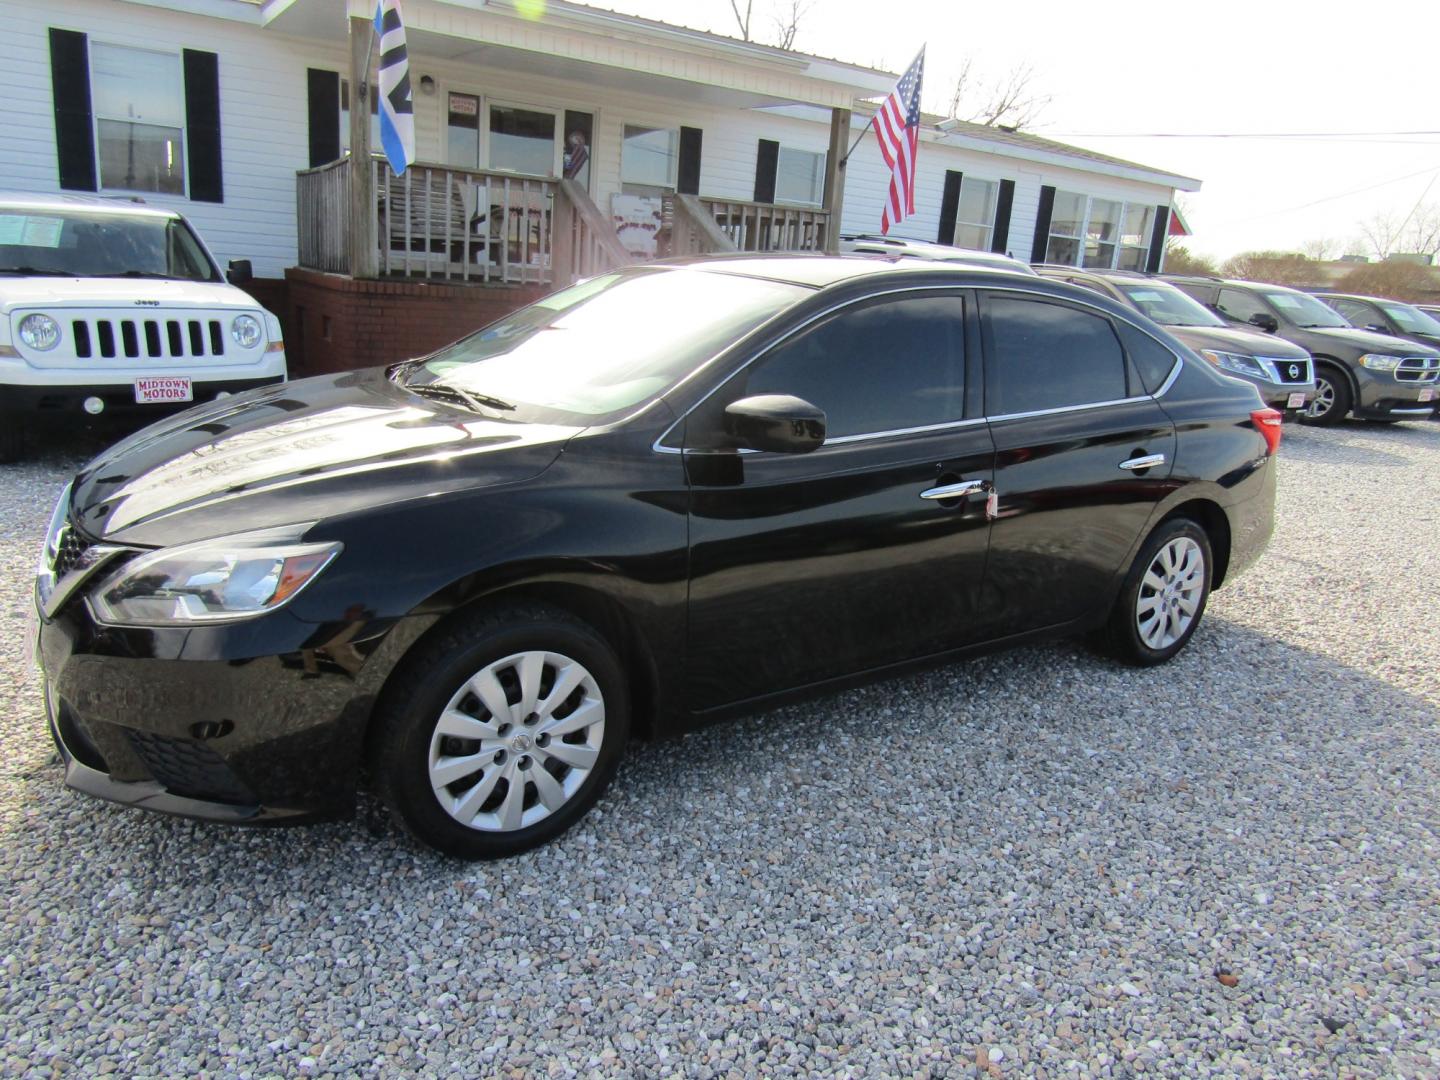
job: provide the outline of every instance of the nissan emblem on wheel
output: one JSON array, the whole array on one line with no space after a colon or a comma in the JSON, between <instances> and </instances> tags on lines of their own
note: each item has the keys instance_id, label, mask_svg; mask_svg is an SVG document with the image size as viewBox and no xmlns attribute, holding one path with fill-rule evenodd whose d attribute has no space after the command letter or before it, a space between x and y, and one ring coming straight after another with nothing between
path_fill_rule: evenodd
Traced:
<instances>
[{"instance_id":1,"label":"nissan emblem on wheel","mask_svg":"<svg viewBox=\"0 0 1440 1080\"><path fill-rule=\"evenodd\" d=\"M744 255L663 262L605 273L544 298L441 350L390 366L261 388L165 418L86 463L56 502L35 587L45 713L71 788L128 806L234 824L298 823L350 813L363 778L420 841L464 859L511 855L551 840L580 821L613 780L630 739L672 736L780 701L1024 641L1084 634L1122 663L1151 666L1174 658L1202 625L1208 598L1258 558L1272 531L1281 414L1129 302L1029 272L903 258Z\"/></svg>"}]
</instances>

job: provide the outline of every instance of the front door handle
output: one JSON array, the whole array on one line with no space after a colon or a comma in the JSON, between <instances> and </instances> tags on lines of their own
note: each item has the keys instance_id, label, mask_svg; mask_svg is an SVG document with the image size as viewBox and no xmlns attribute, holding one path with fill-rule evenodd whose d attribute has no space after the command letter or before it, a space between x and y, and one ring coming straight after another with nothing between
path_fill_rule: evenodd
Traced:
<instances>
[{"instance_id":1,"label":"front door handle","mask_svg":"<svg viewBox=\"0 0 1440 1080\"><path fill-rule=\"evenodd\" d=\"M927 500L945 500L962 498L967 496L992 490L992 484L986 480L970 480L933 487L920 492L920 498Z\"/></svg>"},{"instance_id":2,"label":"front door handle","mask_svg":"<svg viewBox=\"0 0 1440 1080\"><path fill-rule=\"evenodd\" d=\"M1130 471L1149 469L1164 464L1166 456L1162 453L1139 456L1127 460L1120 463L1119 468Z\"/></svg>"}]
</instances>

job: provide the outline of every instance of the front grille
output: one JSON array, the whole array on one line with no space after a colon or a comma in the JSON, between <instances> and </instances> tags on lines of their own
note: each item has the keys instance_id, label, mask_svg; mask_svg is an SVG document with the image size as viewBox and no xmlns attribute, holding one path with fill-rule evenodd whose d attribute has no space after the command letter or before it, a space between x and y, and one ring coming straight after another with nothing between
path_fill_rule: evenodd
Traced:
<instances>
[{"instance_id":1,"label":"front grille","mask_svg":"<svg viewBox=\"0 0 1440 1080\"><path fill-rule=\"evenodd\" d=\"M1395 376L1398 381L1423 383L1436 381L1440 374L1440 358L1422 357L1403 357L1396 369Z\"/></svg>"},{"instance_id":2,"label":"front grille","mask_svg":"<svg viewBox=\"0 0 1440 1080\"><path fill-rule=\"evenodd\" d=\"M254 805L257 800L218 754L201 743L132 729L126 731L130 742L152 776L172 794L214 802L236 805Z\"/></svg>"},{"instance_id":3,"label":"front grille","mask_svg":"<svg viewBox=\"0 0 1440 1080\"><path fill-rule=\"evenodd\" d=\"M77 358L84 359L99 357L105 359L126 358L181 359L225 356L225 336L219 319L116 319L92 318L73 320L71 328Z\"/></svg>"},{"instance_id":4,"label":"front grille","mask_svg":"<svg viewBox=\"0 0 1440 1080\"><path fill-rule=\"evenodd\" d=\"M52 568L57 578L63 577L80 566L90 546L83 541L67 522L59 532L54 560Z\"/></svg>"},{"instance_id":5,"label":"front grille","mask_svg":"<svg viewBox=\"0 0 1440 1080\"><path fill-rule=\"evenodd\" d=\"M1311 381L1310 359L1296 359L1273 357L1256 357L1272 368L1281 383L1303 384Z\"/></svg>"}]
</instances>

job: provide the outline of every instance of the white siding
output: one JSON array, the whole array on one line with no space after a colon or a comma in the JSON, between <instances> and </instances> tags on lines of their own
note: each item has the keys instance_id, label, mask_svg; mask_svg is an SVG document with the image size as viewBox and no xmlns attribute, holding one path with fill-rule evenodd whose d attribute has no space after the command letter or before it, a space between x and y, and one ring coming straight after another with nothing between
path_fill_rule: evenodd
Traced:
<instances>
[{"instance_id":1,"label":"white siding","mask_svg":"<svg viewBox=\"0 0 1440 1080\"><path fill-rule=\"evenodd\" d=\"M8 28L11 110L0 135L1 184L27 191L58 190L48 37L49 26L85 31L91 40L171 50L198 48L219 54L225 203L218 205L150 194L146 201L178 208L190 217L220 259L252 258L257 275L275 277L296 262L295 173L308 165L306 68L315 67L348 73L348 43L293 39L244 23L111 0L54 0L46 5L0 0L0 17ZM592 193L603 210L619 187L623 125L694 126L703 130L701 194L743 200L753 197L758 139L773 139L790 148L824 152L828 142L828 124L766 111L746 110L598 87L584 82L509 73L476 64L432 60L412 50L412 79L416 89L417 156L423 161L443 161L446 92L480 93L482 100L593 112ZM920 145L916 216L897 225L895 235L936 240L945 170L958 168L968 176L1016 180L1008 250L1021 260L1029 258L1041 184L1105 196L1168 204L1172 190L1162 186L1112 178L1078 168L1058 168L926 140ZM849 159L842 227L846 232L877 232L890 180L871 133ZM421 75L436 79L436 93L426 96L418 90Z\"/></svg>"}]
</instances>

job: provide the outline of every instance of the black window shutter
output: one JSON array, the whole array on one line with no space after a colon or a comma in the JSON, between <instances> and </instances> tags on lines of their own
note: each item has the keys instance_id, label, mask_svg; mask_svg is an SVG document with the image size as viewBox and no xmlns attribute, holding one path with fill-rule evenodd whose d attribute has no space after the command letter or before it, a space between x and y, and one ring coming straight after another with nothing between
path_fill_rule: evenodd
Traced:
<instances>
[{"instance_id":1,"label":"black window shutter","mask_svg":"<svg viewBox=\"0 0 1440 1080\"><path fill-rule=\"evenodd\" d=\"M87 36L83 33L50 27L49 33L59 186L63 189L97 191L95 153L91 104Z\"/></svg>"},{"instance_id":2,"label":"black window shutter","mask_svg":"<svg viewBox=\"0 0 1440 1080\"><path fill-rule=\"evenodd\" d=\"M942 244L951 245L955 244L955 233L957 221L959 198L963 175L960 171L946 170L941 206L937 242Z\"/></svg>"},{"instance_id":3,"label":"black window shutter","mask_svg":"<svg viewBox=\"0 0 1440 1080\"><path fill-rule=\"evenodd\" d=\"M1037 211L1031 259L1031 263L1041 263L1045 261L1048 242L1048 232L1052 218L1056 189L1052 186L1042 186Z\"/></svg>"},{"instance_id":4,"label":"black window shutter","mask_svg":"<svg viewBox=\"0 0 1440 1080\"><path fill-rule=\"evenodd\" d=\"M190 198L195 201L223 203L223 182L218 57L212 52L184 49L183 63Z\"/></svg>"},{"instance_id":5,"label":"black window shutter","mask_svg":"<svg viewBox=\"0 0 1440 1080\"><path fill-rule=\"evenodd\" d=\"M754 201L760 203L774 203L775 195L779 142L762 139L758 143L754 197Z\"/></svg>"},{"instance_id":6,"label":"black window shutter","mask_svg":"<svg viewBox=\"0 0 1440 1080\"><path fill-rule=\"evenodd\" d=\"M992 238L991 252L1003 254L1007 253L1015 184L1014 180L1002 179L1000 184Z\"/></svg>"},{"instance_id":7,"label":"black window shutter","mask_svg":"<svg viewBox=\"0 0 1440 1080\"><path fill-rule=\"evenodd\" d=\"M338 159L341 153L340 122L340 76L336 72L310 68L307 72L309 167L314 168Z\"/></svg>"},{"instance_id":8,"label":"black window shutter","mask_svg":"<svg viewBox=\"0 0 1440 1080\"><path fill-rule=\"evenodd\" d=\"M1161 269L1164 248L1168 233L1170 210L1168 206L1162 204L1156 206L1156 215L1147 262L1147 272L1158 273Z\"/></svg>"},{"instance_id":9,"label":"black window shutter","mask_svg":"<svg viewBox=\"0 0 1440 1080\"><path fill-rule=\"evenodd\" d=\"M677 176L677 193L699 195L701 162L702 132L699 128L681 127Z\"/></svg>"}]
</instances>

